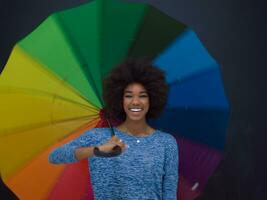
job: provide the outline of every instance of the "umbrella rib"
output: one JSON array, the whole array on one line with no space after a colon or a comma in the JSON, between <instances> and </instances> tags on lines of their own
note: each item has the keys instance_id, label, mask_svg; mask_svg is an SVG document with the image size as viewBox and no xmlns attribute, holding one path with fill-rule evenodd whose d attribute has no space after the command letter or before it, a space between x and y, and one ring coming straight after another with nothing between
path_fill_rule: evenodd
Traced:
<instances>
[{"instance_id":1,"label":"umbrella rib","mask_svg":"<svg viewBox=\"0 0 267 200\"><path fill-rule=\"evenodd\" d=\"M26 55L32 59L36 64L37 62L39 66L38 69L40 70L48 76L53 79L59 81L59 82L85 101L88 101L88 99L79 92L81 91L78 90L73 86L69 83L68 82L68 78L67 76L63 77L60 76L49 69L50 68L45 67L45 65L37 59L35 57L31 57L27 51L21 50ZM79 62L80 66L82 66L82 64L77 57L78 57L75 53L74 51L73 53L75 58L76 56L76 61ZM91 85L91 84L87 78L87 76L85 76L88 83L93 88L95 92L95 87ZM93 106L98 107L97 105L96 105L92 102L90 102ZM99 100L99 97L97 93L96 95ZM22 49L22 48L18 46L17 48ZM73 45L73 42L71 42L71 45ZM71 40L69 39L68 39L69 41ZM75 71L73 71L74 74ZM75 70L74 68L72 69ZM71 72L70 74L72 74ZM91 77L91 74L90 75Z\"/></svg>"},{"instance_id":2,"label":"umbrella rib","mask_svg":"<svg viewBox=\"0 0 267 200\"><path fill-rule=\"evenodd\" d=\"M25 94L29 94L37 96L38 95L48 96L54 99L53 100L53 101L57 98L64 101L71 103L72 103L81 107L87 108L86 109L94 112L98 112L99 109L95 108L94 106L83 104L79 102L66 98L56 94L51 93L44 91L37 90L33 89L24 88L14 87L3 87L5 88L0 88L1 91L6 90L7 93L11 93L12 92L16 93L17 92L21 92Z\"/></svg>"},{"instance_id":3,"label":"umbrella rib","mask_svg":"<svg viewBox=\"0 0 267 200\"><path fill-rule=\"evenodd\" d=\"M77 117L66 119L62 119L53 121L37 123L29 125L27 125L15 128L4 130L0 136L0 138L7 137L13 135L21 134L22 133L29 130L34 129L41 128L51 124L53 125L56 124L64 123L77 120L84 120L88 119L89 120L91 119L96 120L99 116L98 114L94 114L90 116L87 116Z\"/></svg>"},{"instance_id":4,"label":"umbrella rib","mask_svg":"<svg viewBox=\"0 0 267 200\"><path fill-rule=\"evenodd\" d=\"M69 31L65 26L63 20L61 20L60 16L56 15L55 14L55 18L58 22L58 24L64 32L66 34L63 34L66 39L75 51L73 50L72 52L75 57L76 57L76 61L79 62L82 67L83 72L87 74L89 76L85 76L87 80L90 85L94 90L96 95L97 96L99 101L103 104L101 97L97 89L96 84L90 71L91 70L85 71L85 67L87 69L89 69L89 67L87 63L82 55L82 54L76 44L71 37L69 33ZM91 82L89 79L89 78L92 80Z\"/></svg>"},{"instance_id":5,"label":"umbrella rib","mask_svg":"<svg viewBox=\"0 0 267 200\"><path fill-rule=\"evenodd\" d=\"M209 68L199 70L198 73L194 73L182 78L177 79L169 83L170 86L178 83L182 83L182 82L190 80L195 78L196 77L201 76L201 75L206 73L210 71L215 71L219 69L212 67L214 68L209 67ZM214 62L213 64L210 64L210 66L214 66Z\"/></svg>"}]
</instances>

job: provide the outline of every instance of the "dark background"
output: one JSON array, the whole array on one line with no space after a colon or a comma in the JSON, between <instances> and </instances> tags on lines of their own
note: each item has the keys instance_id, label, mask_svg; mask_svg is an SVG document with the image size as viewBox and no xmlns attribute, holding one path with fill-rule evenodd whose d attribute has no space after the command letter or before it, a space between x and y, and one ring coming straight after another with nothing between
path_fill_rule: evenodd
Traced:
<instances>
[{"instance_id":1,"label":"dark background","mask_svg":"<svg viewBox=\"0 0 267 200\"><path fill-rule=\"evenodd\" d=\"M267 176L267 119L266 115L267 107L267 82L266 78L267 72L266 66L267 48L267 30L266 26L267 16L267 1L227 0L154 0L153 4L162 11L193 28L211 54L221 65L221 70L226 92L231 105L231 114L227 137L226 154L225 159L220 165L210 180L203 195L200 199L218 200L222 199L259 200L267 199L267 184L265 180ZM81 0L62 0L58 1L52 0L0 0L0 68L2 69L6 62L14 44L30 32L52 12L74 6L89 1Z\"/></svg>"}]
</instances>

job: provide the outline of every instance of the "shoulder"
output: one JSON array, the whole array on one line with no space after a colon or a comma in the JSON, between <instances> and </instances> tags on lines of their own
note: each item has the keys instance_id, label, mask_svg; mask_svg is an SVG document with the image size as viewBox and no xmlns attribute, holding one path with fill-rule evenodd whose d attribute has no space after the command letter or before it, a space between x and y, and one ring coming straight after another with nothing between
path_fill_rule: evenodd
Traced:
<instances>
[{"instance_id":1,"label":"shoulder","mask_svg":"<svg viewBox=\"0 0 267 200\"><path fill-rule=\"evenodd\" d=\"M93 138L99 140L105 139L110 137L111 133L110 135L110 131L109 128L93 128L91 129L86 131L82 136L83 137L89 138Z\"/></svg>"},{"instance_id":2,"label":"shoulder","mask_svg":"<svg viewBox=\"0 0 267 200\"><path fill-rule=\"evenodd\" d=\"M163 141L169 142L173 142L177 143L176 140L176 138L172 135L170 133L164 132L160 130L158 130L158 137Z\"/></svg>"},{"instance_id":3,"label":"shoulder","mask_svg":"<svg viewBox=\"0 0 267 200\"><path fill-rule=\"evenodd\" d=\"M97 135L103 135L107 134L109 130L107 129L109 128L93 128L88 130L83 134L88 135L94 134Z\"/></svg>"},{"instance_id":4,"label":"shoulder","mask_svg":"<svg viewBox=\"0 0 267 200\"><path fill-rule=\"evenodd\" d=\"M169 133L158 130L158 137L160 141L165 147L169 148L176 149L178 148L178 144L176 138L172 135Z\"/></svg>"}]
</instances>

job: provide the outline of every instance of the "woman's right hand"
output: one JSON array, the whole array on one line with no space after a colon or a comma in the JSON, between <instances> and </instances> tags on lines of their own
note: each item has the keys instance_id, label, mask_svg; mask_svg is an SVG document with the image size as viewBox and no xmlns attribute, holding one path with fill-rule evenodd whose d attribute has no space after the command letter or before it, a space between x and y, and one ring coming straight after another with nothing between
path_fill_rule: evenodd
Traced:
<instances>
[{"instance_id":1,"label":"woman's right hand","mask_svg":"<svg viewBox=\"0 0 267 200\"><path fill-rule=\"evenodd\" d=\"M108 153L112 151L112 150L115 146L119 146L121 148L122 152L126 149L127 145L124 143L123 142L123 141L116 136L112 136L111 139L108 140L105 144L98 146L99 150L103 152Z\"/></svg>"}]
</instances>

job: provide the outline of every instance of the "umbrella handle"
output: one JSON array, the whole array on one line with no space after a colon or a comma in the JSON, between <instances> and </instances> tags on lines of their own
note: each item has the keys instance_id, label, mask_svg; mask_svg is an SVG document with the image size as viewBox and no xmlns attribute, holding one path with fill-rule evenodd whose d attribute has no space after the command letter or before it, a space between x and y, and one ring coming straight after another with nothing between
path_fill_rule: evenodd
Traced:
<instances>
[{"instance_id":1,"label":"umbrella handle","mask_svg":"<svg viewBox=\"0 0 267 200\"><path fill-rule=\"evenodd\" d=\"M98 147L94 147L94 155L98 157L114 157L120 155L122 152L122 150L120 146L116 145L117 146L113 147L112 151L108 152L106 152L100 151Z\"/></svg>"},{"instance_id":2,"label":"umbrella handle","mask_svg":"<svg viewBox=\"0 0 267 200\"><path fill-rule=\"evenodd\" d=\"M122 152L122 150L120 146L119 145L115 145L117 146L114 146L110 152L106 152L100 151L101 150L97 147L94 147L94 155L98 157L114 157L120 155ZM111 136L115 136L115 132L113 127L109 120L108 119L109 117L107 113L105 113L105 118L108 124L110 129L111 129Z\"/></svg>"}]
</instances>

